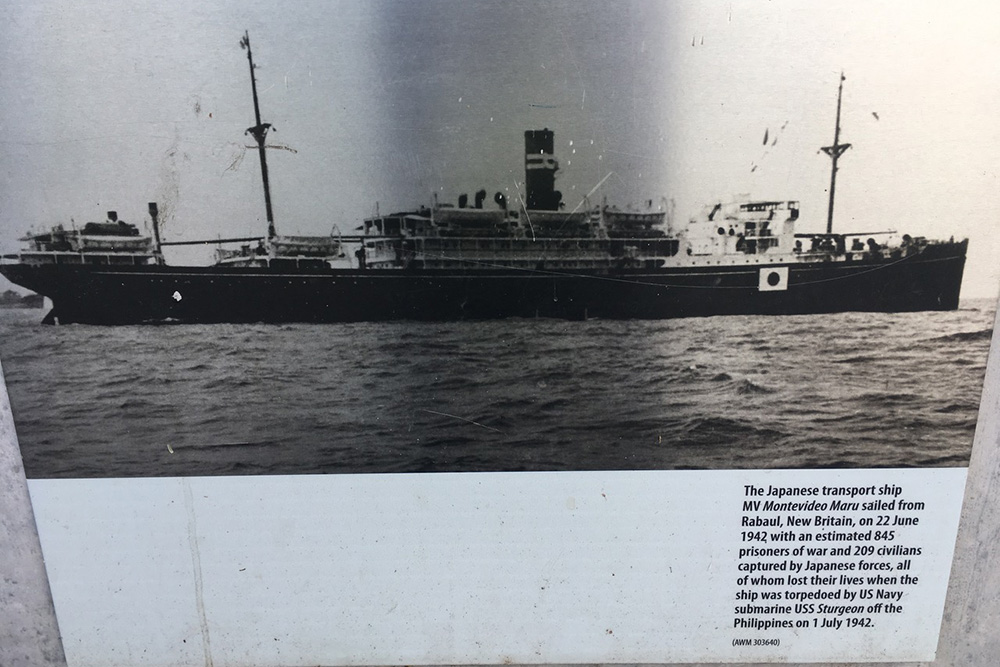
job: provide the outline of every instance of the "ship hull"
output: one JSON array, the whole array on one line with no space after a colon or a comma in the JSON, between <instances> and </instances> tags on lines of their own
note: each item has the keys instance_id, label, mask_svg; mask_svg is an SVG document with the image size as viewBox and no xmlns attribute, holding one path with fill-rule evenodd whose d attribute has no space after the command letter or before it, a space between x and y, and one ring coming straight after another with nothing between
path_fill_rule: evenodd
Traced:
<instances>
[{"instance_id":1,"label":"ship hull","mask_svg":"<svg viewBox=\"0 0 1000 667\"><path fill-rule=\"evenodd\" d=\"M918 254L900 259L728 266L723 265L592 271L529 270L288 270L265 268L10 264L0 267L0 271L15 283L49 297L55 305L49 319L62 323L127 324L151 322L213 323L230 322L349 322L354 321L491 319L515 317L655 319L725 315L786 315L853 311L898 312L957 309L965 258L966 241L931 245ZM763 290L762 272L788 269L778 285Z\"/></svg>"}]
</instances>

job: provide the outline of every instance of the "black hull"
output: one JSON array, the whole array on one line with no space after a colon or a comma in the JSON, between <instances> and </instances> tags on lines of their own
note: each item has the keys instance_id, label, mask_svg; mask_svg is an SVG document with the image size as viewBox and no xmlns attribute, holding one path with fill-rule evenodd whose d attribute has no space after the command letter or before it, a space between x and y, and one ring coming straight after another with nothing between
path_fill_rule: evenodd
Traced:
<instances>
[{"instance_id":1,"label":"black hull","mask_svg":"<svg viewBox=\"0 0 1000 667\"><path fill-rule=\"evenodd\" d=\"M694 267L612 271L356 270L296 271L263 268L66 265L3 265L0 271L15 283L49 297L54 303L51 317L62 323L121 324L170 321L189 323L251 322L349 322L354 321L491 319L517 317L655 319L725 315L759 315L806 314L854 311L895 312L957 309L967 242L932 244L918 254L895 260ZM788 266L787 288L761 292L760 270Z\"/></svg>"}]
</instances>

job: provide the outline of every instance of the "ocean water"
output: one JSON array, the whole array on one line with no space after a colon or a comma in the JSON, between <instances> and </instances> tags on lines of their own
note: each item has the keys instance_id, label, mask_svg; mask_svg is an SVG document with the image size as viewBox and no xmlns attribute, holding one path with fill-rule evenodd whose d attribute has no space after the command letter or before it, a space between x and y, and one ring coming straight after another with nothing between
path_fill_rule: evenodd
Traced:
<instances>
[{"instance_id":1,"label":"ocean water","mask_svg":"<svg viewBox=\"0 0 1000 667\"><path fill-rule=\"evenodd\" d=\"M40 310L0 310L0 352L27 474L32 478L260 474L508 471L544 470L959 466L969 461L993 320L993 301L968 301L956 312L707 318L660 321L593 321L519 320L436 323L401 322L330 325L282 325L42 326Z\"/></svg>"}]
</instances>

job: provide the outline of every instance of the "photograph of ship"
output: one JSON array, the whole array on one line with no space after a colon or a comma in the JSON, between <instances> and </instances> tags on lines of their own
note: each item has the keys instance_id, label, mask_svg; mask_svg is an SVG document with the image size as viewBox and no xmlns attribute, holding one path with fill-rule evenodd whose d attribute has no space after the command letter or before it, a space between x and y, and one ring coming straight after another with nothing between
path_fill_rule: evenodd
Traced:
<instances>
[{"instance_id":1,"label":"photograph of ship","mask_svg":"<svg viewBox=\"0 0 1000 667\"><path fill-rule=\"evenodd\" d=\"M46 297L46 310L0 310L0 352L29 477L715 468L954 466L968 462L995 308L998 244L988 229L998 137L985 113L984 88L937 65L910 77L901 53L946 51L950 63L976 58L973 42L959 50L921 23L885 37L896 16L888 8L836 35L823 30L839 8L676 6L664 3L442 2L337 3L274 18L261 6L199 8L190 16L107 17L129 34L152 34L165 17L192 27L163 42L106 42L101 21L52 20L33 4L4 9L26 48L6 53L3 69L15 73L5 114L13 123L4 187L2 286ZM953 28L982 23L971 13L947 14Z\"/></svg>"}]
</instances>

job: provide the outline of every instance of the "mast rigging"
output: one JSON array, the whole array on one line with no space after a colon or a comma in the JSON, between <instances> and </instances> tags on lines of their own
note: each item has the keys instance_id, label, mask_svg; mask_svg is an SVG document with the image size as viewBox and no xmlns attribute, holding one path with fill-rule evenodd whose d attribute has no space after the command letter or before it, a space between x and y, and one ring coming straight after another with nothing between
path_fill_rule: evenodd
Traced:
<instances>
[{"instance_id":1,"label":"mast rigging","mask_svg":"<svg viewBox=\"0 0 1000 667\"><path fill-rule=\"evenodd\" d=\"M828 234L832 234L833 215L835 193L836 177L838 169L837 163L839 158L845 151L851 147L851 143L839 144L841 105L843 82L846 78L842 71L841 73L838 94L836 119L834 140L833 145L820 148L832 159L831 179L829 195L828 214L826 232Z\"/></svg>"},{"instance_id":2,"label":"mast rigging","mask_svg":"<svg viewBox=\"0 0 1000 667\"><path fill-rule=\"evenodd\" d=\"M268 239L272 239L276 236L276 232L273 215L266 158L265 144L267 133L272 127L270 123L262 123L259 106L252 55L248 33L246 31L240 42L241 47L246 49L249 63L256 125L247 129L245 133L253 136L257 142L260 160L268 226Z\"/></svg>"}]
</instances>

